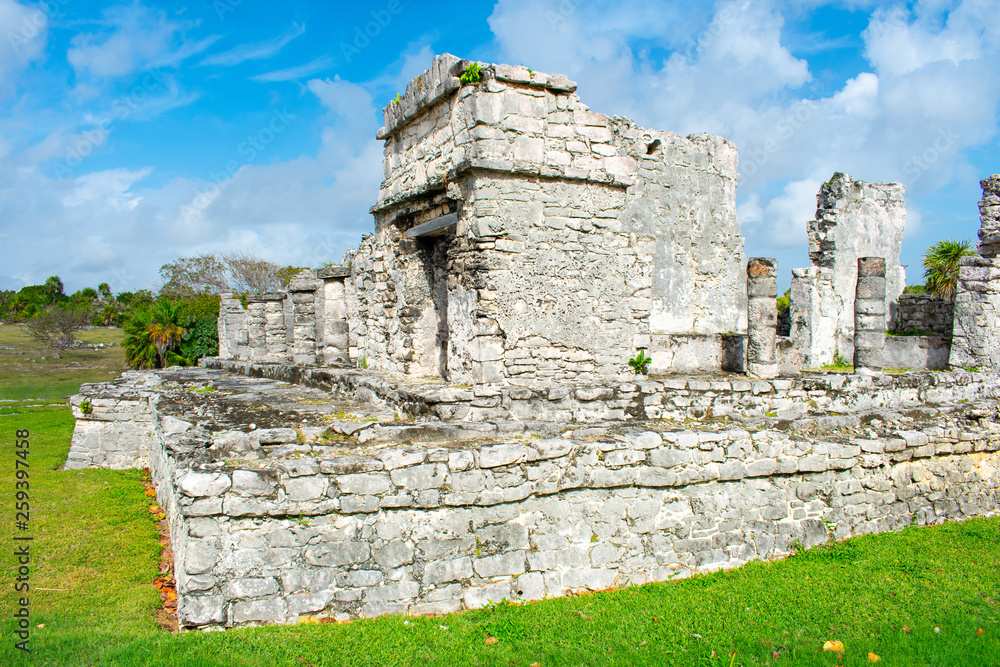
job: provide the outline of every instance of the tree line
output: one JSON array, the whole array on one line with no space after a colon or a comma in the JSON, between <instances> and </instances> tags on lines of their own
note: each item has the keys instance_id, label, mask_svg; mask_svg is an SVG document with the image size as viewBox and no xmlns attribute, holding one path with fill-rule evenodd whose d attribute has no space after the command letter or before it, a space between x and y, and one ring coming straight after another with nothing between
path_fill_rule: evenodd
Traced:
<instances>
[{"instance_id":1,"label":"tree line","mask_svg":"<svg viewBox=\"0 0 1000 667\"><path fill-rule=\"evenodd\" d=\"M126 363L132 369L143 369L194 365L201 356L215 356L218 352L217 324L221 293L235 293L245 300L246 295L284 289L302 268L276 265L244 251L183 257L160 268L162 285L157 291L143 290L114 294L107 283L101 283L96 289L88 287L67 296L59 276L51 276L41 285L26 286L17 291L0 291L0 321L19 323L30 336L50 350L55 357L76 344L78 332L88 326L110 326L123 328Z\"/></svg>"}]
</instances>

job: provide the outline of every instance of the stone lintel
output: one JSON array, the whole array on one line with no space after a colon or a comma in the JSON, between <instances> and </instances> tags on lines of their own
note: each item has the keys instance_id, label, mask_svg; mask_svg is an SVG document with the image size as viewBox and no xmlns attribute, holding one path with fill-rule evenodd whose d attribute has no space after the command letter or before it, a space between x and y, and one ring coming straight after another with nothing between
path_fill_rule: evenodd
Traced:
<instances>
[{"instance_id":1,"label":"stone lintel","mask_svg":"<svg viewBox=\"0 0 1000 667\"><path fill-rule=\"evenodd\" d=\"M435 237L446 234L450 231L457 225L458 217L458 213L451 213L431 220L416 226L406 231L404 237L409 239Z\"/></svg>"},{"instance_id":2,"label":"stone lintel","mask_svg":"<svg viewBox=\"0 0 1000 667\"><path fill-rule=\"evenodd\" d=\"M319 279L325 280L351 277L351 270L350 266L344 265L325 267L317 270L316 274Z\"/></svg>"}]
</instances>

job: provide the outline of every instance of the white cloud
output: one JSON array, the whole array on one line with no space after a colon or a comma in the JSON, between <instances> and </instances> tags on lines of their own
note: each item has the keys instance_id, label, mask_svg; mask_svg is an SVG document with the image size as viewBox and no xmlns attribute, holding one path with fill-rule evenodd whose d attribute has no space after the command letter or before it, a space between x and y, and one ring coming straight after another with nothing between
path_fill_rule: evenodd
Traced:
<instances>
[{"instance_id":1,"label":"white cloud","mask_svg":"<svg viewBox=\"0 0 1000 667\"><path fill-rule=\"evenodd\" d=\"M151 168L132 171L121 168L89 173L75 179L75 187L61 199L65 207L77 207L89 203L103 204L117 212L131 211L138 206L142 198L130 192L133 185L149 176L152 172Z\"/></svg>"},{"instance_id":2,"label":"white cloud","mask_svg":"<svg viewBox=\"0 0 1000 667\"><path fill-rule=\"evenodd\" d=\"M326 56L322 56L301 65L277 70L253 76L251 80L262 82L277 82L288 81L307 78L330 68L334 65L334 60L330 57Z\"/></svg>"},{"instance_id":3,"label":"white cloud","mask_svg":"<svg viewBox=\"0 0 1000 667\"><path fill-rule=\"evenodd\" d=\"M577 80L582 101L598 111L628 115L642 125L688 134L707 130L733 141L740 151L739 216L750 249L787 255L785 248L805 249L804 223L814 215L817 187L836 170L869 181L899 181L907 185L909 205L958 177L969 178L968 149L995 145L1000 108L1000 22L987 19L997 12L996 0L918 1L909 11L868 0L846 4L872 11L869 27L859 36L870 62L867 70L848 72L840 89L821 97L813 85L809 60L822 52L799 48L793 53L787 44L806 40L802 34L785 35L785 19L806 25L811 11L826 1L795 2L782 0L728 1L717 3L706 18L704 8L633 0L593 3L516 0L499 0L490 19L500 60L551 72L562 72ZM663 16L683 27L681 34L661 24ZM921 230L914 224L906 236L915 240ZM659 60L649 54L668 52Z\"/></svg>"},{"instance_id":4,"label":"white cloud","mask_svg":"<svg viewBox=\"0 0 1000 667\"><path fill-rule=\"evenodd\" d=\"M74 35L66 57L79 77L115 78L124 76L145 68L173 65L206 49L220 37L211 36L197 40L187 40L186 32L194 27L194 23L169 20L162 10L149 9L136 3L105 10L101 31Z\"/></svg>"},{"instance_id":5,"label":"white cloud","mask_svg":"<svg viewBox=\"0 0 1000 667\"><path fill-rule=\"evenodd\" d=\"M203 179L177 178L156 186L151 169L111 169L88 172L84 162L77 177L60 180L49 177L21 151L15 161L0 160L0 210L4 211L0 249L0 285L11 288L39 282L58 273L72 290L108 280L116 290L158 287L158 267L179 257L238 248L284 264L317 267L328 261L337 261L373 225L368 209L375 200L382 177L382 145L373 138L379 123L371 93L356 83L337 78L309 81L307 88L329 111L321 120L321 143L315 153L277 162L280 131L250 160L234 146L230 154L217 155L216 167L207 169ZM219 185L212 180L212 171L222 172L235 159L240 167ZM316 118L287 116L288 124L315 123ZM15 256L16 249L31 246L30 257ZM63 134L48 142L57 148L68 135ZM263 120L260 129L276 127Z\"/></svg>"},{"instance_id":6,"label":"white cloud","mask_svg":"<svg viewBox=\"0 0 1000 667\"><path fill-rule=\"evenodd\" d=\"M291 41L305 33L305 25L294 25L291 29L269 40L250 44L243 44L221 53L210 56L203 60L199 65L211 65L232 66L250 60L265 59L275 56Z\"/></svg>"},{"instance_id":7,"label":"white cloud","mask_svg":"<svg viewBox=\"0 0 1000 667\"><path fill-rule=\"evenodd\" d=\"M43 54L47 39L48 30L53 18L43 6L33 7L27 6L13 0L0 0L0 96L6 91L11 92L10 85L15 75L33 60L37 59Z\"/></svg>"}]
</instances>

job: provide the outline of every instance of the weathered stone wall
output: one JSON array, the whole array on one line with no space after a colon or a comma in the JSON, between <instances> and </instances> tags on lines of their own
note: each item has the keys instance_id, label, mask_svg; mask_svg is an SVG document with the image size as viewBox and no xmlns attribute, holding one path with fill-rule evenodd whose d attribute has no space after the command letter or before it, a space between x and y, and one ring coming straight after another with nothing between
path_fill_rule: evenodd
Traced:
<instances>
[{"instance_id":1,"label":"weathered stone wall","mask_svg":"<svg viewBox=\"0 0 1000 667\"><path fill-rule=\"evenodd\" d=\"M832 412L843 414L889 406L916 408L925 405L1000 397L1000 378L991 373L947 372L868 377L823 373L768 380L749 380L683 376L655 379L634 376L598 384L535 384L470 388L391 381L359 371L327 369L301 369L205 359L207 367L228 370L251 376L283 380L385 402L407 414L464 422L485 423L512 420L523 422L589 422L637 419L708 420L720 418L760 419L770 415L782 421L803 420L794 422L795 428L809 429L811 420L828 423Z\"/></svg>"},{"instance_id":2,"label":"weathered stone wall","mask_svg":"<svg viewBox=\"0 0 1000 667\"><path fill-rule=\"evenodd\" d=\"M911 370L932 370L941 371L949 368L950 338L935 336L887 336L885 340L884 353L884 368L895 370L904 369Z\"/></svg>"},{"instance_id":3,"label":"weathered stone wall","mask_svg":"<svg viewBox=\"0 0 1000 667\"><path fill-rule=\"evenodd\" d=\"M734 213L736 152L725 140L703 134L689 137L641 129L629 121L590 112L573 93L575 85L564 78L501 65L485 67L483 84L460 86L457 78L466 62L441 55L432 68L413 81L400 101L385 108L385 179L375 208L376 230L352 257L350 328L360 358L372 367L413 376L444 375L456 382L483 383L519 378L582 378L618 373L640 347L651 351L654 371L720 369L727 352L721 334L746 332L745 296L741 296L742 241Z\"/></svg>"},{"instance_id":4,"label":"weathered stone wall","mask_svg":"<svg viewBox=\"0 0 1000 667\"><path fill-rule=\"evenodd\" d=\"M952 366L975 366L993 370L1000 369L1000 270L1000 175L994 175L981 181L983 197L979 205L981 221L979 255L962 258L954 306L953 336L950 362Z\"/></svg>"},{"instance_id":5,"label":"weathered stone wall","mask_svg":"<svg viewBox=\"0 0 1000 667\"><path fill-rule=\"evenodd\" d=\"M895 314L895 303L905 287L905 272L899 261L906 214L903 185L897 184L868 184L838 172L821 189L817 197L816 218L808 224L809 255L814 267L831 268L833 293L836 304L837 321L832 350L849 359L853 356L854 310L854 296L857 279L857 260L862 257L881 257L886 259L886 311L891 322ZM829 342L819 344L814 328L809 356L819 363L828 363L833 357Z\"/></svg>"},{"instance_id":6,"label":"weathered stone wall","mask_svg":"<svg viewBox=\"0 0 1000 667\"><path fill-rule=\"evenodd\" d=\"M221 294L220 311L218 321L219 357L225 359L231 359L250 360L248 332L248 312L242 305L240 300L230 293Z\"/></svg>"},{"instance_id":7,"label":"weathered stone wall","mask_svg":"<svg viewBox=\"0 0 1000 667\"><path fill-rule=\"evenodd\" d=\"M156 424L155 391L161 382L155 374L127 370L123 375L124 384L82 384L79 394L72 396L70 403L76 421L65 469L93 468L97 467L115 469L144 468L148 463L149 447L155 442L154 433Z\"/></svg>"},{"instance_id":8,"label":"weathered stone wall","mask_svg":"<svg viewBox=\"0 0 1000 667\"><path fill-rule=\"evenodd\" d=\"M308 457L263 470L177 471L176 525L187 534L178 565L179 616L182 625L238 625L255 622L292 623L302 615L373 616L389 613L444 613L506 599L534 600L582 590L668 579L735 565L786 551L794 539L809 547L839 537L984 514L996 510L1000 443L991 433L934 429L901 433L895 438L832 443L810 442L772 431L640 433L628 441L586 442L564 439L497 446L479 451L386 451L377 458L318 462Z\"/></svg>"},{"instance_id":9,"label":"weathered stone wall","mask_svg":"<svg viewBox=\"0 0 1000 667\"><path fill-rule=\"evenodd\" d=\"M85 385L88 399L145 399L151 410L143 428L146 455L136 465L148 464L171 530L181 624L191 627L295 622L305 614L322 614L342 619L399 612L442 613L507 598L529 600L576 591L667 579L739 564L786 551L793 539L809 546L834 538L995 512L1000 491L1000 431L994 402L983 402L960 411L954 404L997 392L997 377L983 374L919 374L910 378L830 377L851 392L804 391L801 398L823 408L834 433L796 434L821 425L797 420L790 429L744 428L729 422L682 428L666 421L539 430L562 437L541 437L501 424L430 444L400 446L399 441L419 438L417 431L449 433L446 424L342 423L340 433L356 433L351 443L325 440L323 427L222 427L204 418L206 403L193 403L191 388L178 380L213 381L212 370L140 372L106 385ZM76 411L79 429L116 430L107 413ZM916 409L929 423L889 411L913 404L953 403L950 407ZM764 385L794 394L790 381L776 380L745 391L766 401ZM777 419L795 419L805 414L791 401ZM244 402L245 388L233 387L232 400ZM860 409L879 408L861 426ZM883 393L853 391L865 382ZM945 382L929 389L927 378L940 376ZM839 430L853 424L852 437ZM268 408L253 412L258 422Z\"/></svg>"},{"instance_id":10,"label":"weathered stone wall","mask_svg":"<svg viewBox=\"0 0 1000 667\"><path fill-rule=\"evenodd\" d=\"M938 298L925 294L903 294L899 297L896 309L896 318L893 326L894 330L902 332L914 330L921 330L937 336L950 337L952 333L954 313L954 305L952 301Z\"/></svg>"},{"instance_id":11,"label":"weathered stone wall","mask_svg":"<svg viewBox=\"0 0 1000 667\"><path fill-rule=\"evenodd\" d=\"M793 362L806 367L817 368L832 362L837 352L837 327L840 320L840 310L843 301L836 293L833 281L833 270L821 267L792 269L790 301L790 337L794 343Z\"/></svg>"}]
</instances>

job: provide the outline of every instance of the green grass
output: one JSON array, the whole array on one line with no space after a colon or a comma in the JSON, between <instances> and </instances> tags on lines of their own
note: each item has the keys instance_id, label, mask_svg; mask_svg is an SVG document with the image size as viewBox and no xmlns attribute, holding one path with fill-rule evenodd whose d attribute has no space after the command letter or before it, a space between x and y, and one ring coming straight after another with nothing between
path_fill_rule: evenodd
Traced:
<instances>
[{"instance_id":1,"label":"green grass","mask_svg":"<svg viewBox=\"0 0 1000 667\"><path fill-rule=\"evenodd\" d=\"M14 653L10 612L14 607L12 550L5 547L0 555L0 606L4 611L0 664L80 666L219 665L234 667L269 665L531 665L730 665L730 652L736 650L734 665L835 665L834 655L820 651L825 640L838 639L846 645L845 665L867 665L870 650L882 657L882 665L1000 665L1000 518L990 518L858 538L806 551L786 560L752 564L736 570L667 583L432 618L387 617L348 624L240 629L225 632L170 634L159 630L154 616L160 599L152 584L160 549L137 471L62 471L73 422L67 407L20 408L0 418L3 491L0 520L12 526L13 431L18 428L31 429L31 533L35 536L32 586L59 590L32 592L33 632L30 658ZM486 633L500 641L486 646Z\"/></svg>"},{"instance_id":2,"label":"green grass","mask_svg":"<svg viewBox=\"0 0 1000 667\"><path fill-rule=\"evenodd\" d=\"M0 349L0 399L13 400L35 399L45 401L60 401L77 392L81 383L106 381L116 378L124 368L124 352L121 346L122 330L101 328L79 332L78 339L91 344L114 342L114 347L97 350L71 350L62 354L59 359L53 358L52 353L30 338L16 325L2 325L0 329L0 346L14 349Z\"/></svg>"}]
</instances>

